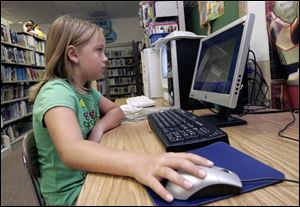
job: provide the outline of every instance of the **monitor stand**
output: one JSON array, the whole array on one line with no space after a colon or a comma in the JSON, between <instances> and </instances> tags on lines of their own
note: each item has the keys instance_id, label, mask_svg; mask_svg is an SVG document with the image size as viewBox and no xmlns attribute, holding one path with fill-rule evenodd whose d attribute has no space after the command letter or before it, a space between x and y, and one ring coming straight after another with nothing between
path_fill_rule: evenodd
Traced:
<instances>
[{"instance_id":1,"label":"monitor stand","mask_svg":"<svg viewBox=\"0 0 300 207\"><path fill-rule=\"evenodd\" d=\"M219 109L217 114L211 115L201 115L200 117L214 124L218 127L225 127L241 125L246 125L247 123L245 120L234 117L231 116L231 109L227 107L219 106Z\"/></svg>"}]
</instances>

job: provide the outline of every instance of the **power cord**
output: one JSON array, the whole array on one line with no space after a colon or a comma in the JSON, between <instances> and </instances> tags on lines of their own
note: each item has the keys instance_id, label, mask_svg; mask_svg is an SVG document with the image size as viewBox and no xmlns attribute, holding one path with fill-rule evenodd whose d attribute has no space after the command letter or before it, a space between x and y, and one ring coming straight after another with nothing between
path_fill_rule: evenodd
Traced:
<instances>
[{"instance_id":1,"label":"power cord","mask_svg":"<svg viewBox=\"0 0 300 207\"><path fill-rule=\"evenodd\" d=\"M290 126L295 123L296 118L295 117L292 110L290 110L291 113L293 117L293 120L289 123L282 129L277 133L277 135L283 138L289 139L295 141L299 142L299 139L294 138L287 136L283 135L283 132Z\"/></svg>"},{"instance_id":2,"label":"power cord","mask_svg":"<svg viewBox=\"0 0 300 207\"><path fill-rule=\"evenodd\" d=\"M253 73L254 71L254 77L250 79L254 81L252 86L250 100L250 104L254 103L253 102L253 97L255 106L258 100L259 102L258 97L261 92L262 92L263 94L263 99L261 103L260 101L260 105L264 105L267 109L271 106L270 102L272 101L268 100L266 96L269 90L269 87L264 77L261 69L258 63L257 62L255 53L250 48L248 54L248 60L246 61L250 61L254 63L254 68ZM241 114L239 115L242 116L248 114L261 114L274 113L278 113L290 111L293 117L293 120L277 133L278 136L295 141L299 142L299 139L297 139L287 136L283 135L283 132L290 126L294 123L295 123L295 117L292 110L291 110L289 106L289 110L275 111L268 111L256 112L256 110L250 110L248 105L248 109ZM260 84L258 84L259 87L256 96L254 93L254 89L257 85L256 81L256 77L257 75L260 80ZM262 91L262 86L263 84L266 86L266 90L264 93ZM249 57L250 52L253 56L253 59L249 58ZM268 106L264 103L269 102Z\"/></svg>"},{"instance_id":3,"label":"power cord","mask_svg":"<svg viewBox=\"0 0 300 207\"><path fill-rule=\"evenodd\" d=\"M294 138L287 136L283 135L283 132L290 126L295 123L296 119L294 115L292 110L289 107L289 110L284 110L270 111L266 111L256 112L257 110L266 109L264 108L259 108L257 109L253 109L252 111L249 109L248 109L247 113L242 114L239 116L243 116L249 114L265 114L276 113L291 112L293 119L290 123L289 123L282 129L278 131L277 135L283 138L289 139L295 141L299 142L299 139ZM250 113L249 113L250 111L252 112Z\"/></svg>"},{"instance_id":4,"label":"power cord","mask_svg":"<svg viewBox=\"0 0 300 207\"><path fill-rule=\"evenodd\" d=\"M254 77L252 78L248 78L248 80L252 80L253 82L253 84L251 90L250 103L252 103L252 99L253 99L255 95L255 98L254 103L256 103L256 99L257 100L260 93L262 93L263 97L263 98L262 102L267 99L266 95L268 94L269 88L269 87L264 77L261 69L256 60L257 59L252 59L248 58L248 61L250 61L254 63L254 68L253 73L254 71ZM258 89L256 96L254 93L254 88L255 88L258 83ZM264 93L262 90L263 83L266 87L266 91ZM256 77L257 75L260 80L260 81L259 85L258 82L256 85L257 78ZM259 70L256 69L258 68Z\"/></svg>"}]
</instances>

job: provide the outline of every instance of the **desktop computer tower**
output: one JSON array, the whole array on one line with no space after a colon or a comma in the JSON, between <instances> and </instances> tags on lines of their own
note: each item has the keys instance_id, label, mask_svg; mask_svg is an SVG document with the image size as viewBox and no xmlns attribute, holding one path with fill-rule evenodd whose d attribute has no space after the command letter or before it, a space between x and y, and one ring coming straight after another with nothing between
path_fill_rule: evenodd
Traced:
<instances>
[{"instance_id":1,"label":"desktop computer tower","mask_svg":"<svg viewBox=\"0 0 300 207\"><path fill-rule=\"evenodd\" d=\"M142 71L144 95L150 98L155 98L164 96L163 95L163 90L161 81L160 62L159 51L157 51L152 48L145 48L141 53L142 67Z\"/></svg>"},{"instance_id":2,"label":"desktop computer tower","mask_svg":"<svg viewBox=\"0 0 300 207\"><path fill-rule=\"evenodd\" d=\"M190 91L196 63L198 51L199 47L200 39L178 39L176 40L171 40L166 44L168 68L168 85L169 99L170 105L176 108L180 108L186 110L190 110L206 108L209 106L203 105L200 101L190 98L189 95Z\"/></svg>"}]
</instances>

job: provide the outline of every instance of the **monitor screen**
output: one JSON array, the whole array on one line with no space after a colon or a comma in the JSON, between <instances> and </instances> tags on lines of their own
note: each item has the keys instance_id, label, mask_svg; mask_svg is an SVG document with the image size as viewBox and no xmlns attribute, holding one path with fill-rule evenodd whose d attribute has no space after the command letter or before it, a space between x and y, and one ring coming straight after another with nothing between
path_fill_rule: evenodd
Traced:
<instances>
[{"instance_id":1,"label":"monitor screen","mask_svg":"<svg viewBox=\"0 0 300 207\"><path fill-rule=\"evenodd\" d=\"M235 108L237 103L239 92L242 86L242 79L243 75L250 43L251 36L254 20L254 15L250 14L235 21L203 39L201 39L191 88L190 97L203 101L231 108Z\"/></svg>"}]
</instances>

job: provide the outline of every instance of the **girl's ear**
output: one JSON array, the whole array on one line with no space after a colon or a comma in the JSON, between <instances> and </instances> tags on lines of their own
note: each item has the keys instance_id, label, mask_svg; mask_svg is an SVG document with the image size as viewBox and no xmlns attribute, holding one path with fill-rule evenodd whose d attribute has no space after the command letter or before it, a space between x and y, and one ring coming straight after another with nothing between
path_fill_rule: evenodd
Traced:
<instances>
[{"instance_id":1,"label":"girl's ear","mask_svg":"<svg viewBox=\"0 0 300 207\"><path fill-rule=\"evenodd\" d=\"M68 45L67 51L67 55L70 60L74 63L78 64L79 62L78 53L76 48L72 45L70 45L69 47Z\"/></svg>"}]
</instances>

